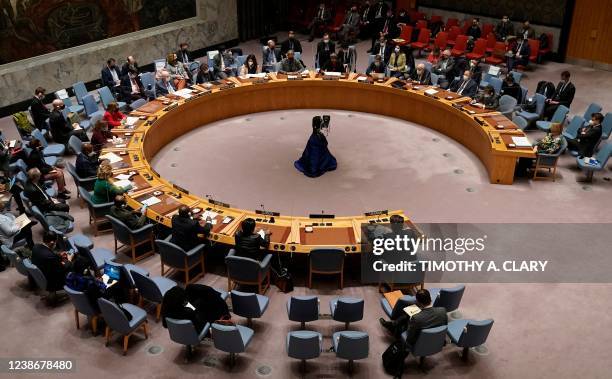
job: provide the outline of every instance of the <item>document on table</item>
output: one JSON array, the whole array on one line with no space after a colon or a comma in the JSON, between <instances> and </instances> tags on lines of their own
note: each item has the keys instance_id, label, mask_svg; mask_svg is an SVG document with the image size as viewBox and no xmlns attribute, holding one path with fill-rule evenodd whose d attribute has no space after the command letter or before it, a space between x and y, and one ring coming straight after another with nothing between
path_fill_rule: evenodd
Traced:
<instances>
[{"instance_id":1,"label":"document on table","mask_svg":"<svg viewBox=\"0 0 612 379\"><path fill-rule=\"evenodd\" d=\"M31 223L31 221L27 216L25 213L23 213L15 219L16 224L18 224L20 228L20 230L26 226Z\"/></svg>"},{"instance_id":2,"label":"document on table","mask_svg":"<svg viewBox=\"0 0 612 379\"><path fill-rule=\"evenodd\" d=\"M417 314L421 312L421 309L416 305L412 305L408 306L403 309L406 314L410 317L412 317Z\"/></svg>"},{"instance_id":3,"label":"document on table","mask_svg":"<svg viewBox=\"0 0 612 379\"><path fill-rule=\"evenodd\" d=\"M116 186L122 188L126 188L131 186L133 184L128 180L119 180L112 183Z\"/></svg>"},{"instance_id":4,"label":"document on table","mask_svg":"<svg viewBox=\"0 0 612 379\"><path fill-rule=\"evenodd\" d=\"M257 232L261 237L261 238L265 239L265 231L262 229L261 229Z\"/></svg>"},{"instance_id":5,"label":"document on table","mask_svg":"<svg viewBox=\"0 0 612 379\"><path fill-rule=\"evenodd\" d=\"M223 224L229 224L233 219L232 217L228 216L226 216L222 221Z\"/></svg>"},{"instance_id":6,"label":"document on table","mask_svg":"<svg viewBox=\"0 0 612 379\"><path fill-rule=\"evenodd\" d=\"M247 74L246 78L264 78L266 77L266 73L258 73L254 74Z\"/></svg>"},{"instance_id":7,"label":"document on table","mask_svg":"<svg viewBox=\"0 0 612 379\"><path fill-rule=\"evenodd\" d=\"M212 219L215 219L218 215L218 213L213 211L207 210L203 212L201 216L202 219L205 220L209 217Z\"/></svg>"},{"instance_id":8,"label":"document on table","mask_svg":"<svg viewBox=\"0 0 612 379\"><path fill-rule=\"evenodd\" d=\"M109 152L99 157L100 159L104 159L109 160L110 164L116 163L122 161L122 158L120 157L116 154L112 152Z\"/></svg>"},{"instance_id":9,"label":"document on table","mask_svg":"<svg viewBox=\"0 0 612 379\"><path fill-rule=\"evenodd\" d=\"M342 75L342 73L338 72L327 72L326 70L325 75L326 76L341 77Z\"/></svg>"},{"instance_id":10,"label":"document on table","mask_svg":"<svg viewBox=\"0 0 612 379\"><path fill-rule=\"evenodd\" d=\"M436 95L434 94L438 93L438 91L434 89L429 89L424 92L424 93L431 96Z\"/></svg>"},{"instance_id":11,"label":"document on table","mask_svg":"<svg viewBox=\"0 0 612 379\"><path fill-rule=\"evenodd\" d=\"M532 147L532 145L531 143L527 137L517 137L513 136L512 139L513 143L518 147Z\"/></svg>"},{"instance_id":12,"label":"document on table","mask_svg":"<svg viewBox=\"0 0 612 379\"><path fill-rule=\"evenodd\" d=\"M288 75L287 78L290 79L297 79L297 75Z\"/></svg>"},{"instance_id":13,"label":"document on table","mask_svg":"<svg viewBox=\"0 0 612 379\"><path fill-rule=\"evenodd\" d=\"M152 206L156 204L161 203L161 200L158 198L154 196L151 197L141 202L142 204L147 206L148 207Z\"/></svg>"},{"instance_id":14,"label":"document on table","mask_svg":"<svg viewBox=\"0 0 612 379\"><path fill-rule=\"evenodd\" d=\"M359 76L357 79L357 81L362 82L367 81L367 77L363 76Z\"/></svg>"},{"instance_id":15,"label":"document on table","mask_svg":"<svg viewBox=\"0 0 612 379\"><path fill-rule=\"evenodd\" d=\"M130 126L133 126L139 119L139 117L135 117L129 116L126 119L126 124Z\"/></svg>"},{"instance_id":16,"label":"document on table","mask_svg":"<svg viewBox=\"0 0 612 379\"><path fill-rule=\"evenodd\" d=\"M188 89L189 88L185 88L174 92L174 94L183 98L187 99L192 97L192 90Z\"/></svg>"},{"instance_id":17,"label":"document on table","mask_svg":"<svg viewBox=\"0 0 612 379\"><path fill-rule=\"evenodd\" d=\"M120 174L116 176L115 175L115 179L117 179L119 181L129 180L131 177L131 175L127 174Z\"/></svg>"}]
</instances>

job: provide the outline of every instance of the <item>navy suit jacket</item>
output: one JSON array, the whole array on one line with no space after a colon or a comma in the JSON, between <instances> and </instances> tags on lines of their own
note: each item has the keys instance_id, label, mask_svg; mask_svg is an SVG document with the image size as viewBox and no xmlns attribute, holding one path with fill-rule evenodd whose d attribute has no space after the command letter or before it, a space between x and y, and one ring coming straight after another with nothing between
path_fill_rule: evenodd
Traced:
<instances>
[{"instance_id":1,"label":"navy suit jacket","mask_svg":"<svg viewBox=\"0 0 612 379\"><path fill-rule=\"evenodd\" d=\"M474 97L476 94L478 89L478 85L476 81L470 78L467 84L462 93L463 97L464 96ZM449 89L454 92L456 92L460 89L464 82L463 78L461 78L461 79L453 81Z\"/></svg>"},{"instance_id":2,"label":"navy suit jacket","mask_svg":"<svg viewBox=\"0 0 612 379\"><path fill-rule=\"evenodd\" d=\"M107 66L102 69L101 74L102 80L102 84L110 89L112 89L115 87L115 83L113 79L111 71L108 66ZM122 78L119 72L115 67L114 71L116 72L118 78Z\"/></svg>"}]
</instances>

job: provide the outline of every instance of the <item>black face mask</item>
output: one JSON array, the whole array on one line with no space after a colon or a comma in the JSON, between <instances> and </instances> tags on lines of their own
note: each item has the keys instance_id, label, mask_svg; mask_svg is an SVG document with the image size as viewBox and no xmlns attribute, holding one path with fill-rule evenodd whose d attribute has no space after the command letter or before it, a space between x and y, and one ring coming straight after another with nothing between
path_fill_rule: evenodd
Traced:
<instances>
[{"instance_id":1,"label":"black face mask","mask_svg":"<svg viewBox=\"0 0 612 379\"><path fill-rule=\"evenodd\" d=\"M62 104L59 109L62 110L64 110L66 106L64 105L66 104Z\"/></svg>"}]
</instances>

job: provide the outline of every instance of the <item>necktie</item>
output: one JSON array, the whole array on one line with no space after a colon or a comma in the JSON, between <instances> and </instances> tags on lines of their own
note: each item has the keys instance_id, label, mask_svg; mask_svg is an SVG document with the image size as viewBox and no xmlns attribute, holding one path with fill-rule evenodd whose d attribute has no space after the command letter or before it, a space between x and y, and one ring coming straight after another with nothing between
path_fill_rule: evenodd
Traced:
<instances>
[{"instance_id":1,"label":"necktie","mask_svg":"<svg viewBox=\"0 0 612 379\"><path fill-rule=\"evenodd\" d=\"M387 19L385 22L385 24L382 32L384 33L382 34L386 34L387 32L389 20Z\"/></svg>"},{"instance_id":2,"label":"necktie","mask_svg":"<svg viewBox=\"0 0 612 379\"><path fill-rule=\"evenodd\" d=\"M382 5L379 5L376 17L379 18L383 15L381 15L382 9Z\"/></svg>"},{"instance_id":3,"label":"necktie","mask_svg":"<svg viewBox=\"0 0 612 379\"><path fill-rule=\"evenodd\" d=\"M188 57L186 51L185 53L184 51L183 56L184 63L188 63Z\"/></svg>"},{"instance_id":4,"label":"necktie","mask_svg":"<svg viewBox=\"0 0 612 379\"><path fill-rule=\"evenodd\" d=\"M384 49L385 49L384 45L381 45L380 48L379 56L380 54L383 58L384 56Z\"/></svg>"},{"instance_id":5,"label":"necktie","mask_svg":"<svg viewBox=\"0 0 612 379\"><path fill-rule=\"evenodd\" d=\"M322 19L323 19L323 15L324 9L320 9L319 13L319 17L317 18Z\"/></svg>"},{"instance_id":6,"label":"necktie","mask_svg":"<svg viewBox=\"0 0 612 379\"><path fill-rule=\"evenodd\" d=\"M458 94L462 95L468 82L464 80L458 91Z\"/></svg>"},{"instance_id":7,"label":"necktie","mask_svg":"<svg viewBox=\"0 0 612 379\"><path fill-rule=\"evenodd\" d=\"M290 50L294 50L293 45L293 43L290 39L290 45L289 43L290 47Z\"/></svg>"}]
</instances>

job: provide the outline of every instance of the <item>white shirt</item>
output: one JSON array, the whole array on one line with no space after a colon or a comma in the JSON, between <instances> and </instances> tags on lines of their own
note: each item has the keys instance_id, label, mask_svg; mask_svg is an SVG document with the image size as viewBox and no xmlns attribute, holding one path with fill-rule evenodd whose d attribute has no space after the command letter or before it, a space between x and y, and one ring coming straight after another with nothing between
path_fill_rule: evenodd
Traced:
<instances>
[{"instance_id":1,"label":"white shirt","mask_svg":"<svg viewBox=\"0 0 612 379\"><path fill-rule=\"evenodd\" d=\"M19 225L15 221L15 216L8 212L0 213L0 242L4 245L10 248L13 244L13 238L20 230Z\"/></svg>"}]
</instances>

